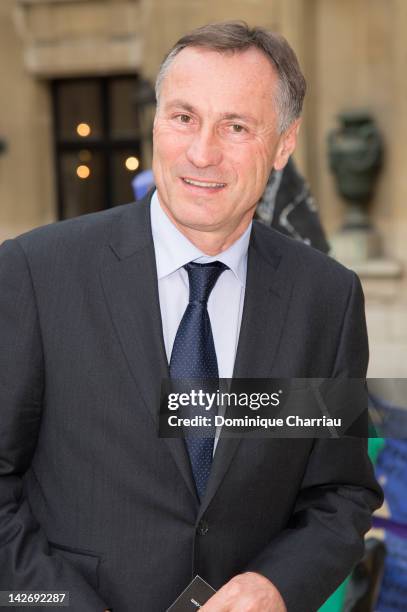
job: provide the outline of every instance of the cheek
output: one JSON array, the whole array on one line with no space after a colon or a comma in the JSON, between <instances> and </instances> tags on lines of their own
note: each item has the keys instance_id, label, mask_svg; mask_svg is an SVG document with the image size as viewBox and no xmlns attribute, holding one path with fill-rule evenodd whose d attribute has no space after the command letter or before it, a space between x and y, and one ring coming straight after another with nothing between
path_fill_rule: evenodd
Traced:
<instances>
[{"instance_id":1,"label":"cheek","mask_svg":"<svg viewBox=\"0 0 407 612\"><path fill-rule=\"evenodd\" d=\"M183 154L188 145L187 137L183 136L164 126L158 126L153 130L154 153L160 157L163 161L168 160L173 160Z\"/></svg>"},{"instance_id":2,"label":"cheek","mask_svg":"<svg viewBox=\"0 0 407 612\"><path fill-rule=\"evenodd\" d=\"M273 163L273 155L271 151L266 146L262 146L257 148L252 157L254 168L255 175L255 179L256 183L264 184L268 179L272 169Z\"/></svg>"},{"instance_id":3,"label":"cheek","mask_svg":"<svg viewBox=\"0 0 407 612\"><path fill-rule=\"evenodd\" d=\"M270 161L263 151L259 151L257 147L251 147L244 151L244 154L236 155L236 150L232 155L232 160L238 179L251 186L263 181L266 176L268 178L271 166Z\"/></svg>"}]
</instances>

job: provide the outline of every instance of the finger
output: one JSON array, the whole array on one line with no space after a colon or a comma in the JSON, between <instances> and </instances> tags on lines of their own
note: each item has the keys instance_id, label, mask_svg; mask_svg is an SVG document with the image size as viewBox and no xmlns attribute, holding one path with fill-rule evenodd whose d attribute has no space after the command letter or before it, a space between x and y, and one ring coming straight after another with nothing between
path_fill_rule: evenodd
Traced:
<instances>
[{"instance_id":1,"label":"finger","mask_svg":"<svg viewBox=\"0 0 407 612\"><path fill-rule=\"evenodd\" d=\"M200 608L200 612L230 612L230 597L228 593L228 589L224 586L207 601L204 606Z\"/></svg>"}]
</instances>

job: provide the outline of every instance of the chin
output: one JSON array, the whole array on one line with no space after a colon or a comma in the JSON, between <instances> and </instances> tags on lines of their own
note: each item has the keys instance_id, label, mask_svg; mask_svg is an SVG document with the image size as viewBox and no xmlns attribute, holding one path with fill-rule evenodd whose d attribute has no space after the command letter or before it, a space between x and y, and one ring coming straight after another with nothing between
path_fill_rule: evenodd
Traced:
<instances>
[{"instance_id":1,"label":"chin","mask_svg":"<svg viewBox=\"0 0 407 612\"><path fill-rule=\"evenodd\" d=\"M196 208L200 208L194 206L195 210L191 210L191 203L180 209L171 211L172 218L176 221L177 225L197 230L201 229L204 230L212 227L214 228L218 227L224 223L224 218L210 212L201 207L198 211Z\"/></svg>"},{"instance_id":2,"label":"chin","mask_svg":"<svg viewBox=\"0 0 407 612\"><path fill-rule=\"evenodd\" d=\"M199 230L204 231L212 228L214 229L218 227L222 224L221 220L206 216L202 215L185 215L176 217L176 221L179 226L199 231Z\"/></svg>"}]
</instances>

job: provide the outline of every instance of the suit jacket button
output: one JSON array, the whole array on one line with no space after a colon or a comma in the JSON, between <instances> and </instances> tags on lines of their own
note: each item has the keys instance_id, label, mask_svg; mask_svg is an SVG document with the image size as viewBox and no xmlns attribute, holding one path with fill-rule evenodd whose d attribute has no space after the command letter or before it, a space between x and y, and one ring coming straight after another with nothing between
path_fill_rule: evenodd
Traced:
<instances>
[{"instance_id":1,"label":"suit jacket button","mask_svg":"<svg viewBox=\"0 0 407 612\"><path fill-rule=\"evenodd\" d=\"M205 520L201 520L198 525L198 534L202 536L203 536L207 534L209 530L209 526L207 522Z\"/></svg>"}]
</instances>

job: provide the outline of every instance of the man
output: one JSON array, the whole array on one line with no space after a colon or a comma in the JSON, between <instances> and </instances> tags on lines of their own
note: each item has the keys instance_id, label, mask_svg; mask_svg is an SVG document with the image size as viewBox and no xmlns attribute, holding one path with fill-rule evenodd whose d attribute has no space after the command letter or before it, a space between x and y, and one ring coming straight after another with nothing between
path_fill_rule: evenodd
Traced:
<instances>
[{"instance_id":1,"label":"man","mask_svg":"<svg viewBox=\"0 0 407 612\"><path fill-rule=\"evenodd\" d=\"M237 22L206 26L181 39L164 62L157 81L158 104L154 127L154 173L157 191L141 202L36 230L2 246L0 259L1 375L0 492L0 590L68 590L73 611L161 612L169 606L197 573L219 591L201 608L205 612L270 611L309 612L318 608L360 558L372 510L380 504L381 493L373 477L364 442L359 439L219 439L187 440L158 438L157 427L161 379L193 376L230 377L303 377L364 376L368 359L361 285L354 274L318 252L251 220L272 168L281 170L295 148L305 84L293 52L282 37Z\"/></svg>"}]
</instances>

